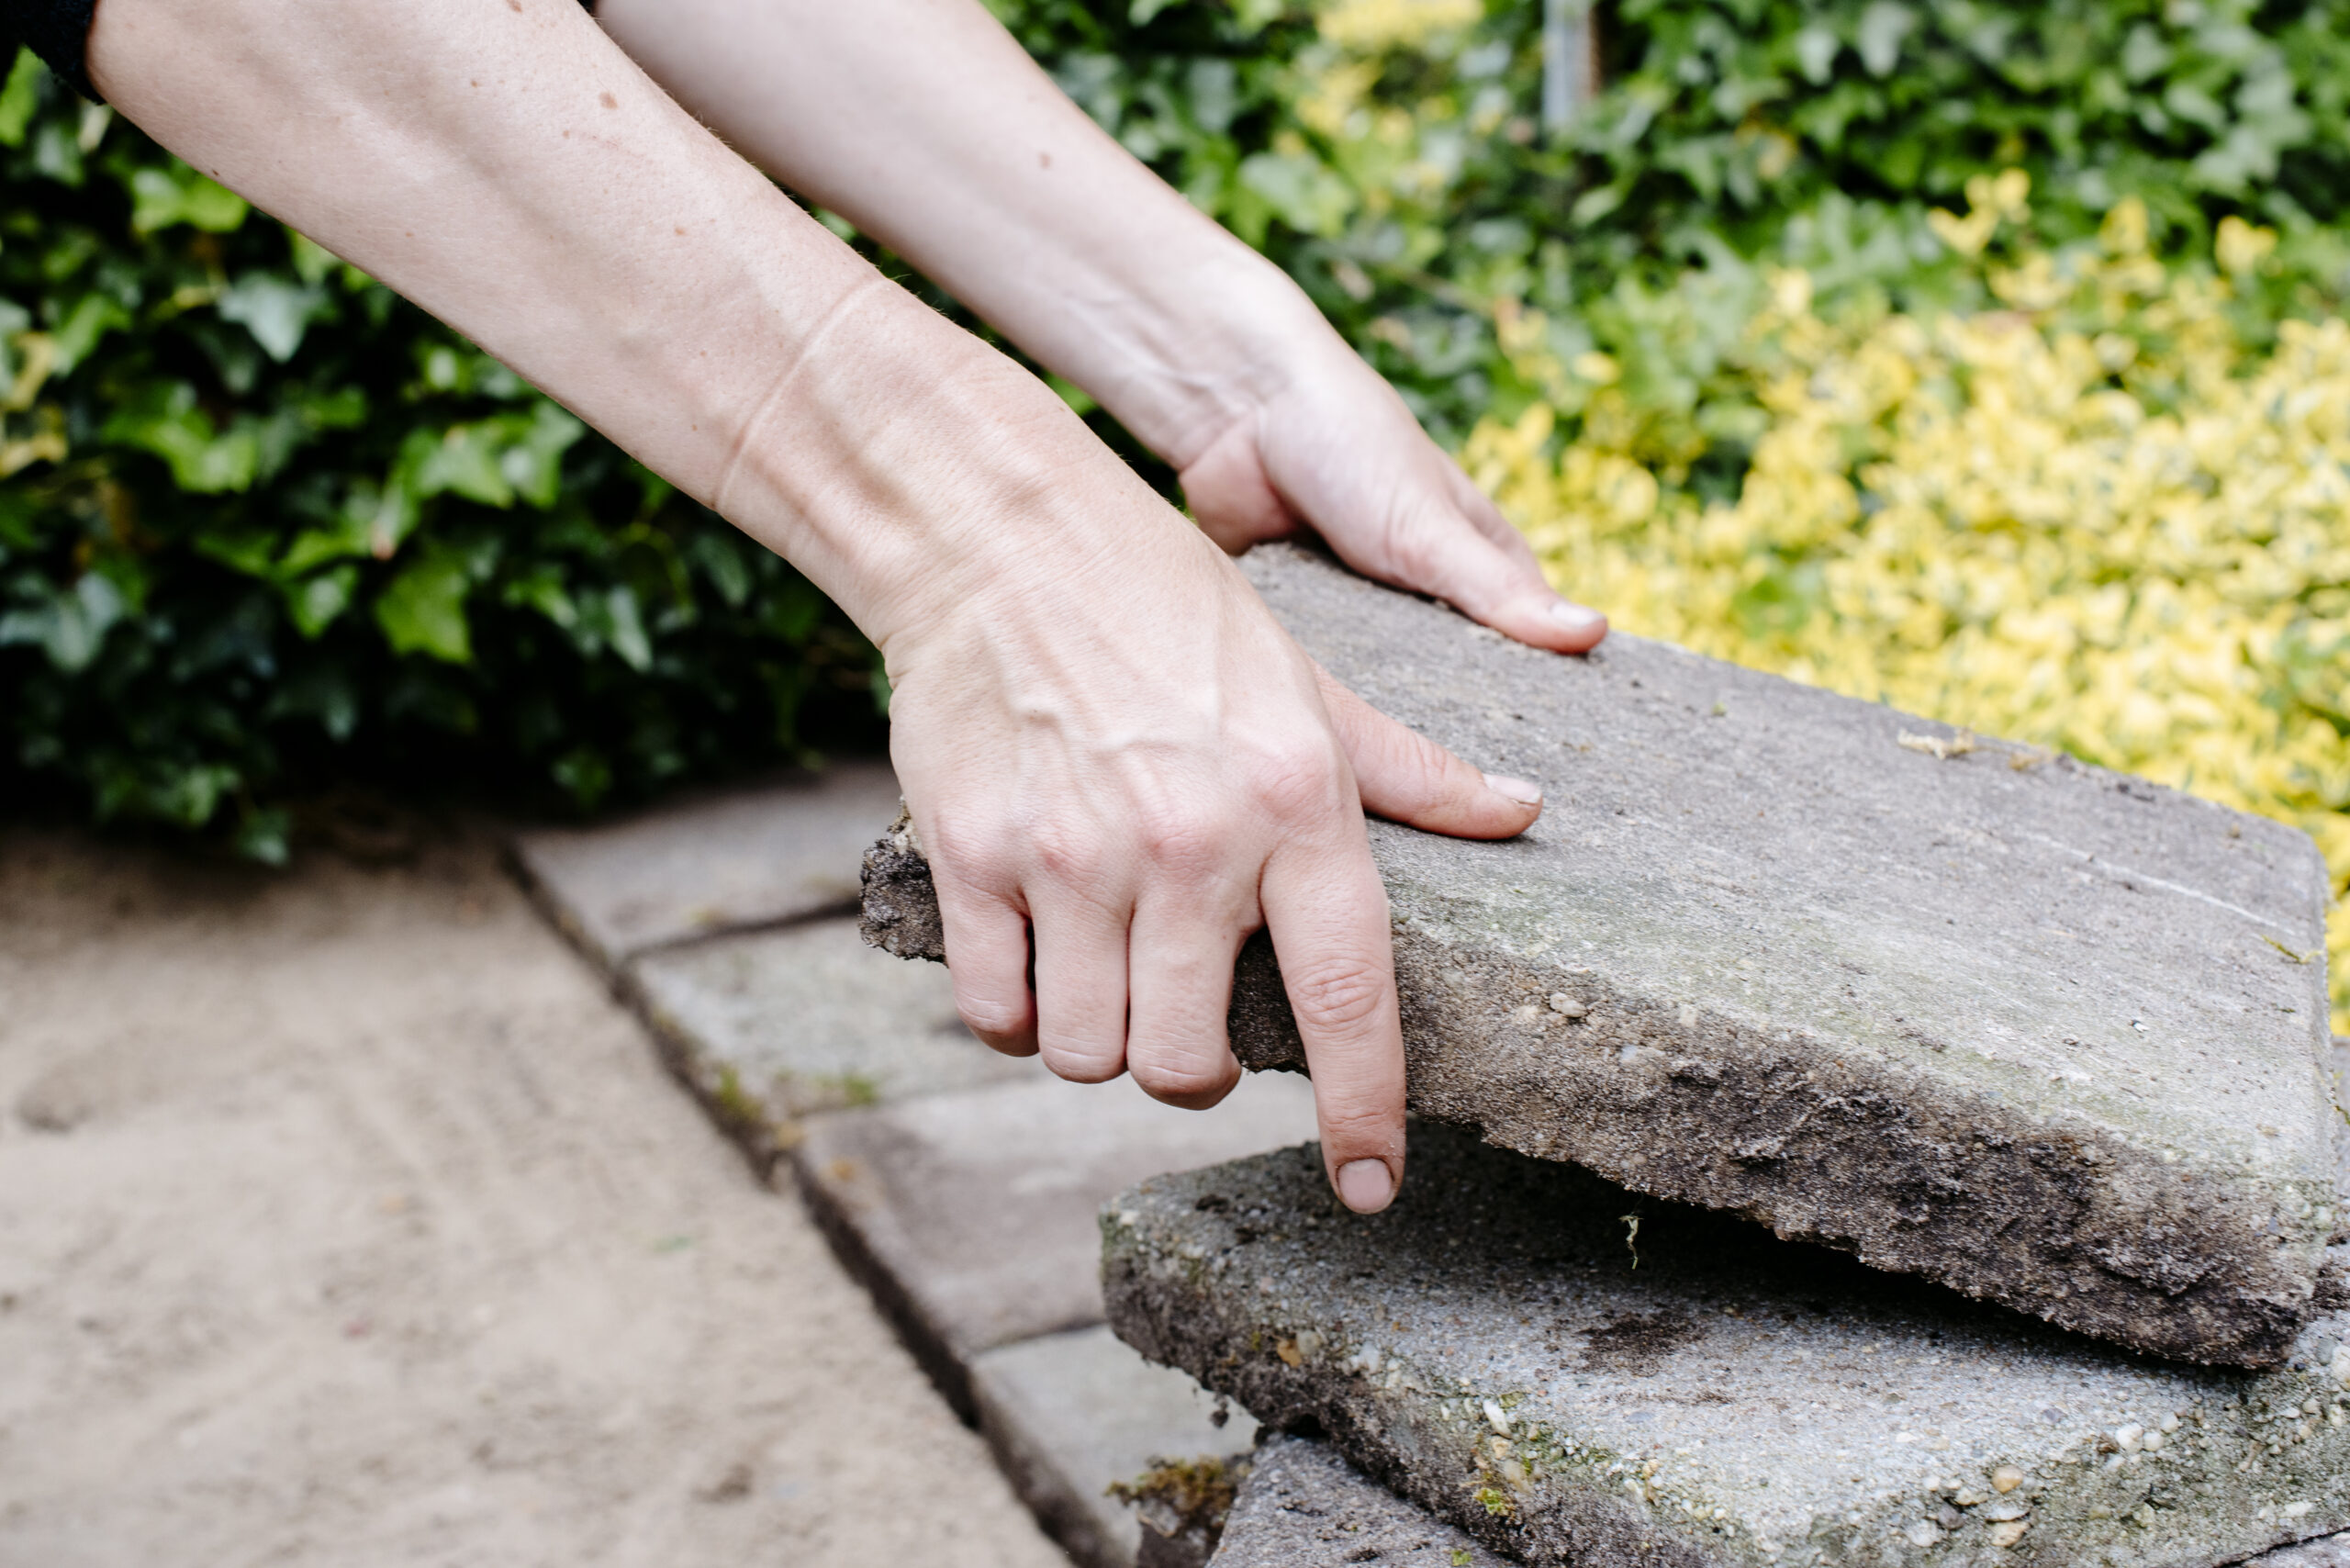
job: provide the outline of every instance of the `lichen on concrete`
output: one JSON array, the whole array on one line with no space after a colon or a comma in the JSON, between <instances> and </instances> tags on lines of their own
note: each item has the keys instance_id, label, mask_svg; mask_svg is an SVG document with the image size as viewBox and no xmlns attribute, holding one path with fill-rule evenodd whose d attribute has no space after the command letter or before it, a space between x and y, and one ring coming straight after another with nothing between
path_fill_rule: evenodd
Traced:
<instances>
[{"instance_id":1,"label":"lichen on concrete","mask_svg":"<svg viewBox=\"0 0 2350 1568\"><path fill-rule=\"evenodd\" d=\"M1209 1568L1352 1568L1353 1564L1374 1562L1392 1568L1499 1568L1501 1560L1425 1511L1380 1487L1319 1440L1272 1434L1259 1443ZM2350 1536L2333 1536L2277 1549L2246 1561L2242 1568L2350 1568ZM1995 1547L1988 1562L2000 1563L2006 1556Z\"/></svg>"},{"instance_id":2,"label":"lichen on concrete","mask_svg":"<svg viewBox=\"0 0 2350 1568\"><path fill-rule=\"evenodd\" d=\"M2166 1363L2045 1326L1702 1210L1639 1197L1578 1170L1483 1147L1458 1129L1419 1127L1412 1177L1391 1212L1365 1219L1332 1200L1313 1145L1141 1184L1104 1209L1104 1282L1113 1327L1145 1355L1184 1369L1274 1428L1316 1429L1360 1469L1494 1550L1537 1564L1919 1568L1990 1560L2020 1568L2210 1568L2287 1542L2350 1528L2350 1316L2320 1316L2267 1372Z\"/></svg>"},{"instance_id":3,"label":"lichen on concrete","mask_svg":"<svg viewBox=\"0 0 2350 1568\"><path fill-rule=\"evenodd\" d=\"M1942 758L1900 743L1926 722L1621 634L1581 660L1516 645L1437 605L1366 583L1304 550L1260 547L1243 565L1300 644L1370 701L1482 766L1539 781L1549 807L1530 833L1505 844L1466 843L1373 823L1371 841L1392 902L1414 1110L1529 1155L1578 1163L1651 1195L1721 1208L2075 1328L2177 1358L2253 1366L2275 1362L2322 1303L2325 1249L2342 1228L2333 1190L2337 1129L2320 1065L2329 1041L2323 970L2285 956L2322 947L2326 874L2305 834L2141 781L1993 741ZM942 954L934 890L910 827L867 857L867 936L907 958ZM1269 943L1243 948L1229 1023L1236 1053L1252 1069L1304 1065Z\"/></svg>"}]
</instances>

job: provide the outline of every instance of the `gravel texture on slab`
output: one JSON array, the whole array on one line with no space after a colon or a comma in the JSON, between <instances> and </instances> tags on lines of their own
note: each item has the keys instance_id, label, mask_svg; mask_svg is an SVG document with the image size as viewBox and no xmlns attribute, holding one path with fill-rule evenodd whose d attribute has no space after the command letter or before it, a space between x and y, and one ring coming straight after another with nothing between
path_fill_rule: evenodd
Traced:
<instances>
[{"instance_id":1,"label":"gravel texture on slab","mask_svg":"<svg viewBox=\"0 0 2350 1568\"><path fill-rule=\"evenodd\" d=\"M1183 1372L1149 1363L1102 1325L1004 1346L974 1358L970 1372L979 1425L1021 1496L1082 1568L1133 1568L1147 1539L1133 1505L1112 1494L1113 1484L1132 1484L1161 1461L1225 1463L1248 1453L1257 1428L1247 1414L1221 1403Z\"/></svg>"},{"instance_id":2,"label":"gravel texture on slab","mask_svg":"<svg viewBox=\"0 0 2350 1568\"><path fill-rule=\"evenodd\" d=\"M1348 1568L1369 1562L1402 1568L1498 1568L1502 1561L1449 1526L1371 1481L1324 1442L1274 1434L1259 1445L1211 1564L1213 1568ZM2284 1547L2247 1560L2243 1568L2350 1568L2350 1534Z\"/></svg>"},{"instance_id":3,"label":"gravel texture on slab","mask_svg":"<svg viewBox=\"0 0 2350 1568\"><path fill-rule=\"evenodd\" d=\"M610 969L637 953L730 930L784 923L856 904L859 857L875 829L897 807L898 784L886 763L842 763L813 775L684 799L612 823L522 832L513 840L513 858L537 899L562 930Z\"/></svg>"},{"instance_id":4,"label":"gravel texture on slab","mask_svg":"<svg viewBox=\"0 0 2350 1568\"><path fill-rule=\"evenodd\" d=\"M1469 1538L1371 1481L1324 1443L1276 1434L1259 1446L1212 1561L1212 1568L1346 1568L1367 1562L1396 1568L1499 1568L1503 1561Z\"/></svg>"},{"instance_id":5,"label":"gravel texture on slab","mask_svg":"<svg viewBox=\"0 0 2350 1568\"><path fill-rule=\"evenodd\" d=\"M1301 549L1256 550L1244 567L1301 644L1370 701L1480 765L1539 781L1550 805L1532 831L1506 844L1466 843L1374 823L1371 839L1392 903L1414 1110L1529 1155L1579 1163L1640 1192L1724 1209L2075 1328L2177 1358L2255 1366L2277 1361L2320 1304L2324 1249L2337 1235L2335 1126L2320 1064L2330 1039L2322 961L2326 870L2305 834L2174 791L1618 633L1584 659L1518 646L1432 603L1371 585ZM902 824L867 856L867 937L904 958L940 956L934 895L912 830ZM1253 1069L1303 1065L1268 943L1243 950L1229 1022L1236 1052Z\"/></svg>"},{"instance_id":6,"label":"gravel texture on slab","mask_svg":"<svg viewBox=\"0 0 2350 1568\"><path fill-rule=\"evenodd\" d=\"M1366 1220L1335 1204L1313 1145L1140 1184L1104 1209L1104 1286L1113 1327L1147 1357L1185 1369L1272 1428L1317 1429L1359 1467L1495 1551L1536 1563L1589 1568L2008 1562L2020 1568L2206 1568L2350 1526L2350 1314L2320 1317L2267 1372L2167 1363L2064 1331L1702 1210L1631 1194L1580 1170L1483 1147L1460 1129L1420 1126L1411 1174L1393 1209Z\"/></svg>"},{"instance_id":7,"label":"gravel texture on slab","mask_svg":"<svg viewBox=\"0 0 2350 1568\"><path fill-rule=\"evenodd\" d=\"M625 983L675 1068L724 1127L763 1161L798 1140L800 1120L812 1114L1039 1076L1036 1064L992 1052L962 1025L946 973L897 964L859 940L854 921L837 918L665 948L634 960L624 969Z\"/></svg>"}]
</instances>

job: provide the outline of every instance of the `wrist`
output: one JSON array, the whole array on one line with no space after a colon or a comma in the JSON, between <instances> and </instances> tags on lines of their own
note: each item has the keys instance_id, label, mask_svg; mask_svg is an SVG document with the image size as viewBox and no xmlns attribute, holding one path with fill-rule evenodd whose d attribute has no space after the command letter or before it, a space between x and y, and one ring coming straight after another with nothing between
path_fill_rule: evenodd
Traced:
<instances>
[{"instance_id":1,"label":"wrist","mask_svg":"<svg viewBox=\"0 0 2350 1568\"><path fill-rule=\"evenodd\" d=\"M709 505L795 565L846 610L896 666L901 650L990 604L1005 582L1058 582L1078 592L1093 569L1132 549L1155 521L1181 534L1190 528L1100 442L1058 397L1005 356L877 276L873 286L836 308L820 342L810 343L771 388L742 398L728 438L733 454L710 487Z\"/></svg>"},{"instance_id":2,"label":"wrist","mask_svg":"<svg viewBox=\"0 0 2350 1568\"><path fill-rule=\"evenodd\" d=\"M1159 264L1107 296L1114 302L1086 319L1087 340L1064 373L1082 386L1149 449L1180 471L1236 424L1252 418L1298 375L1301 364L1334 349L1349 353L1309 298L1280 268L1219 229L1212 244L1181 262Z\"/></svg>"}]
</instances>

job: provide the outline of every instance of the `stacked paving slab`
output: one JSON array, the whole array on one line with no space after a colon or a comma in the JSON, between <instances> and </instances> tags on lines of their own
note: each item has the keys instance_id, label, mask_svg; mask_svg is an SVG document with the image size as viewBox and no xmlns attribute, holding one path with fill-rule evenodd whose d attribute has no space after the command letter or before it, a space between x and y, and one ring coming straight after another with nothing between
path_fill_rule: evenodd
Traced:
<instances>
[{"instance_id":1,"label":"stacked paving slab","mask_svg":"<svg viewBox=\"0 0 2350 1568\"><path fill-rule=\"evenodd\" d=\"M1104 1200L1146 1176L1296 1143L1315 1131L1309 1085L1271 1077L1248 1084L1228 1114L1207 1118L1156 1104L1127 1084L1080 1087L987 1050L961 1026L944 972L897 963L860 941L854 913L859 856L899 807L895 778L881 766L848 767L682 802L612 825L520 834L514 859L542 905L649 1023L673 1069L774 1184L798 1193L957 1409L983 1430L1019 1492L1083 1568L1135 1568L1147 1540L1133 1510L1108 1489L1138 1479L1162 1456L1214 1464L1248 1449L1254 1427L1183 1373L1147 1362L1104 1326L1096 1214ZM1161 1551L1152 1568L1203 1559L1205 1541L1188 1558Z\"/></svg>"},{"instance_id":2,"label":"stacked paving slab","mask_svg":"<svg viewBox=\"0 0 2350 1568\"><path fill-rule=\"evenodd\" d=\"M1589 1172L1489 1148L1460 1128L1416 1128L1410 1192L1387 1214L1365 1222L1337 1205L1310 1146L1141 1184L1106 1215L1105 1276L1113 1325L1147 1357L1190 1371L1275 1428L1316 1430L1361 1470L1493 1551L1539 1563L1585 1565L1830 1563L2222 1564L2297 1538L2350 1528L2350 1417L2333 1364L2350 1321L2321 1317L2287 1361L2263 1373L2164 1361L2053 1328L1818 1248L1786 1243L1734 1216L1637 1198Z\"/></svg>"},{"instance_id":3,"label":"stacked paving slab","mask_svg":"<svg viewBox=\"0 0 2350 1568\"><path fill-rule=\"evenodd\" d=\"M1337 1208L1306 1149L1145 1183L1104 1216L1111 1320L1128 1341L1283 1428L1319 1429L1340 1457L1486 1549L1534 1562L2217 1564L2350 1526L2349 1371L2323 967L2324 867L2303 834L2151 785L1620 635L1581 661L1517 647L1432 604L1362 583L1315 554L1276 546L1244 566L1302 645L1374 704L1483 766L1543 782L1550 808L1521 840L1476 845L1373 823L1372 847L1391 895L1416 1133L1404 1198L1369 1222ZM935 904L912 831L902 824L867 859L867 935L902 956L938 956ZM1304 1066L1268 944L1243 951L1230 1021L1235 1050L1255 1069Z\"/></svg>"}]
</instances>

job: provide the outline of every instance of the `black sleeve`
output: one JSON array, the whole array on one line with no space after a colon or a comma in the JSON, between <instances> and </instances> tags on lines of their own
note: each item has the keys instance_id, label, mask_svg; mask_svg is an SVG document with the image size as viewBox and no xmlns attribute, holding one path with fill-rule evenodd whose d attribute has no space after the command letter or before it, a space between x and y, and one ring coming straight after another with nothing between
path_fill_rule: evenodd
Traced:
<instances>
[{"instance_id":1,"label":"black sleeve","mask_svg":"<svg viewBox=\"0 0 2350 1568\"><path fill-rule=\"evenodd\" d=\"M84 71L84 47L96 0L0 0L0 40L29 47L69 87L95 103L100 99Z\"/></svg>"}]
</instances>

